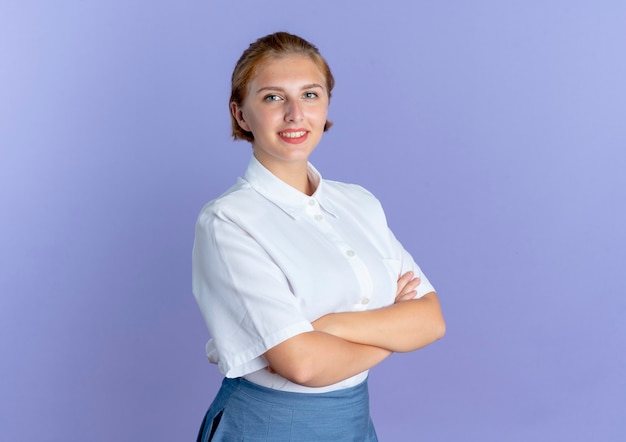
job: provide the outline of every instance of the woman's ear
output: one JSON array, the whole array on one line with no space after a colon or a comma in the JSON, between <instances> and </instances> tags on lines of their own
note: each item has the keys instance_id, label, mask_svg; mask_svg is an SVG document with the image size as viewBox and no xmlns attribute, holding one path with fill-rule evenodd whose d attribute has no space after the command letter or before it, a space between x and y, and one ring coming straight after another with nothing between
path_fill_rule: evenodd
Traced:
<instances>
[{"instance_id":1,"label":"woman's ear","mask_svg":"<svg viewBox=\"0 0 626 442\"><path fill-rule=\"evenodd\" d=\"M231 102L231 112L238 124L244 131L251 132L249 125L247 123L241 106L234 102Z\"/></svg>"}]
</instances>

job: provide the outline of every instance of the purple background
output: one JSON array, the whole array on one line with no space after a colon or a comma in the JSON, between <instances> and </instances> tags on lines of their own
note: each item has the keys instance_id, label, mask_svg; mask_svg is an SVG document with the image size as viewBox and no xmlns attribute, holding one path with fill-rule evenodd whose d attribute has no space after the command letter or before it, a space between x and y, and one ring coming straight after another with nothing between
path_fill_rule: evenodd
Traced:
<instances>
[{"instance_id":1,"label":"purple background","mask_svg":"<svg viewBox=\"0 0 626 442\"><path fill-rule=\"evenodd\" d=\"M0 8L0 441L193 441L201 419L222 378L203 356L207 331L190 290L190 257L195 218L201 206L230 186L245 169L251 148L230 140L227 106L230 71L241 52L254 38L279 29L298 33L320 46L338 81L329 115L335 124L311 159L325 177L363 184L382 200L391 226L438 288L448 325L446 339L420 352L394 356L371 373L372 412L382 441L622 441L626 434L626 170L626 3L619 1L370 1L301 3L281 1L1 1Z\"/></svg>"}]
</instances>

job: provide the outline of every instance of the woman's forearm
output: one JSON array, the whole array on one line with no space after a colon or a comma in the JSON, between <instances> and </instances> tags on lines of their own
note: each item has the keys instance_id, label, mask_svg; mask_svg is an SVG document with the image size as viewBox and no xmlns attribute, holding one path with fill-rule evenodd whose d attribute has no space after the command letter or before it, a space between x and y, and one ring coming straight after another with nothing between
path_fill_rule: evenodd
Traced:
<instances>
[{"instance_id":1,"label":"woman's forearm","mask_svg":"<svg viewBox=\"0 0 626 442\"><path fill-rule=\"evenodd\" d=\"M394 305L369 311L336 313L326 315L313 322L315 331L299 334L279 344L266 352L265 356L272 370L295 383L311 387L322 387L342 381L375 366L387 357L393 352L407 352L421 348L441 338L445 332L445 325L437 296L433 291L418 299L404 300L400 289ZM413 290L413 286L408 284L407 291Z\"/></svg>"},{"instance_id":2,"label":"woman's forearm","mask_svg":"<svg viewBox=\"0 0 626 442\"><path fill-rule=\"evenodd\" d=\"M297 335L279 344L266 352L265 357L273 371L295 383L310 387L320 387L334 384L356 375L375 366L391 354L390 350L369 345L348 341L321 331L314 331Z\"/></svg>"},{"instance_id":3,"label":"woman's forearm","mask_svg":"<svg viewBox=\"0 0 626 442\"><path fill-rule=\"evenodd\" d=\"M393 352L407 352L421 348L441 338L445 333L445 324L436 294L431 292L418 299L399 302L383 308L360 312L354 312L334 313L326 315L313 322L315 330L322 331L352 342L384 348Z\"/></svg>"}]
</instances>

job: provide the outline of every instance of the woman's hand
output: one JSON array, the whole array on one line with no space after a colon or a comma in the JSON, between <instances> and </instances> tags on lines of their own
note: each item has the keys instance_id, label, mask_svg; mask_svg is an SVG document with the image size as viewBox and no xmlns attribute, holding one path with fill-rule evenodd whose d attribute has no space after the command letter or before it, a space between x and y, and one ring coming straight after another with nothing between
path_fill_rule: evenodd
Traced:
<instances>
[{"instance_id":1,"label":"woman's hand","mask_svg":"<svg viewBox=\"0 0 626 442\"><path fill-rule=\"evenodd\" d=\"M400 276L397 282L397 291L395 299L394 304L404 301L413 300L417 293L416 288L420 284L421 280L419 278L415 277L413 271L409 271L404 274Z\"/></svg>"}]
</instances>

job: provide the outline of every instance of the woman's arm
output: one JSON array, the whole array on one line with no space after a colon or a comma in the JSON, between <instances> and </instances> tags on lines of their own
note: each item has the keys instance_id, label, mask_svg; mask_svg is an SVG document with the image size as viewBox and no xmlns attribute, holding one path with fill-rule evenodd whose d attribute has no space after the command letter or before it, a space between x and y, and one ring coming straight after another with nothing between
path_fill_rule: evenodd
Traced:
<instances>
[{"instance_id":1,"label":"woman's arm","mask_svg":"<svg viewBox=\"0 0 626 442\"><path fill-rule=\"evenodd\" d=\"M346 379L373 367L390 355L392 351L374 346L351 342L321 331L313 331L300 334L284 341L267 351L264 355L272 371L277 373L295 383L310 387L320 387L330 385Z\"/></svg>"},{"instance_id":2,"label":"woman's arm","mask_svg":"<svg viewBox=\"0 0 626 442\"><path fill-rule=\"evenodd\" d=\"M386 307L368 311L336 313L326 315L313 322L314 330L324 332L352 342L380 347L395 352L407 352L421 348L443 337L445 333L445 324L436 292L431 292L418 299L411 299L415 294L415 288L420 281L413 278L413 274L409 272L399 278L397 296L394 304Z\"/></svg>"},{"instance_id":3,"label":"woman's arm","mask_svg":"<svg viewBox=\"0 0 626 442\"><path fill-rule=\"evenodd\" d=\"M445 327L436 295L433 291L416 300L412 299L420 282L411 272L407 272L399 278L397 291L394 305L380 309L362 312L337 313L325 315L314 322L315 331L297 335L277 345L265 353L271 371L275 372L297 384L313 387L319 387L329 385L351 377L378 364L393 352L411 351L429 344L443 336Z\"/></svg>"}]
</instances>

